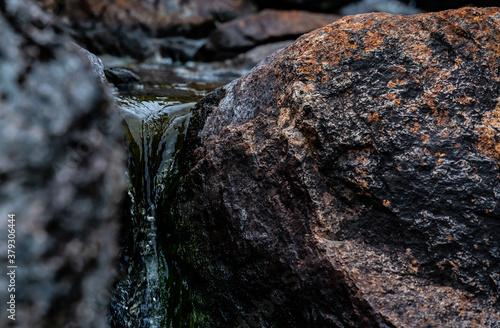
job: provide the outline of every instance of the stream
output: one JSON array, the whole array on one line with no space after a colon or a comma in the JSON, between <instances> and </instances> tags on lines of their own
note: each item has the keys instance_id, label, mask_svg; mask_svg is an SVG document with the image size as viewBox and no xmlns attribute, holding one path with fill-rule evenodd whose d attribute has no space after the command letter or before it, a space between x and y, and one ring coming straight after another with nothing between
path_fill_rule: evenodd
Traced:
<instances>
[{"instance_id":1,"label":"stream","mask_svg":"<svg viewBox=\"0 0 500 328\"><path fill-rule=\"evenodd\" d=\"M182 150L184 138L191 115L191 110L195 103L211 91L238 76L219 70L210 75L208 70L194 72L183 66L174 68L162 65L128 67L141 77L141 84L127 89L114 89L114 95L124 123L128 145L128 197L125 204L129 209L125 214L120 239L119 273L113 291L109 319L112 327L132 327L136 328L149 327L198 327L210 321L202 310L203 300L190 289L190 277L192 273L183 268L178 255L182 247L182 242L175 234L175 225L170 218L168 209L164 204L166 198L180 181L175 159Z\"/></svg>"}]
</instances>

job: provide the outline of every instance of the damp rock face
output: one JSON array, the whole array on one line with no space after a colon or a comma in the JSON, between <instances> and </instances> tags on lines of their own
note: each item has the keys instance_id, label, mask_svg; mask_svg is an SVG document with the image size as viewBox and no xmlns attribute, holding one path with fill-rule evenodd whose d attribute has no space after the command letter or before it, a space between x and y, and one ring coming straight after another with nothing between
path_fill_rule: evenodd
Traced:
<instances>
[{"instance_id":1,"label":"damp rock face","mask_svg":"<svg viewBox=\"0 0 500 328\"><path fill-rule=\"evenodd\" d=\"M211 297L221 327L265 327L494 327L500 325L499 305L500 263L500 54L500 9L465 8L457 10L408 16L378 13L347 17L305 35L290 46L270 56L248 74L209 95L198 104L198 113L192 118L191 133L196 143L185 183L178 196L185 235L197 247L187 251L184 259L198 270L200 283Z\"/></svg>"},{"instance_id":2,"label":"damp rock face","mask_svg":"<svg viewBox=\"0 0 500 328\"><path fill-rule=\"evenodd\" d=\"M119 213L118 206L124 190L124 152L121 123L106 85L99 80L98 72L94 70L89 53L84 53L31 1L12 1L0 1L0 131L1 140L0 177L1 252L7 260L7 222L9 214L15 214L15 258L13 264L17 266L15 278L15 321L8 320L5 304L0 320L0 326L7 327L11 321L17 327L107 327L106 309L110 301L108 291L114 275L114 260L118 250L117 236ZM6 287L0 290L0 300L11 299ZM5 272L0 278L0 284L5 287L11 282Z\"/></svg>"}]
</instances>

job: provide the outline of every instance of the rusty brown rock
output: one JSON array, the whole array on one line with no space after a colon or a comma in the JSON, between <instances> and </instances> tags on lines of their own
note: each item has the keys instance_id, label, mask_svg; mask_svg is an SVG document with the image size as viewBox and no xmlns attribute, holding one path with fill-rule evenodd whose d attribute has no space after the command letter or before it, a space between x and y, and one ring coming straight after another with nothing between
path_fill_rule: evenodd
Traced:
<instances>
[{"instance_id":1,"label":"rusty brown rock","mask_svg":"<svg viewBox=\"0 0 500 328\"><path fill-rule=\"evenodd\" d=\"M198 58L205 60L216 60L233 57L245 51L261 44L283 40L293 39L303 34L327 25L338 19L337 15L313 13L302 11L291 11L267 9L257 14L252 14L223 24L211 33L207 42L198 52Z\"/></svg>"},{"instance_id":2,"label":"rusty brown rock","mask_svg":"<svg viewBox=\"0 0 500 328\"><path fill-rule=\"evenodd\" d=\"M380 13L347 17L299 38L295 43L268 58L248 74L202 99L191 125L191 135L199 137L179 199L184 201L179 208L188 239L198 247L186 252L186 261L196 268L217 310L214 315L223 327L385 327L500 327L499 303L500 263L500 9L467 8L407 17Z\"/></svg>"}]
</instances>

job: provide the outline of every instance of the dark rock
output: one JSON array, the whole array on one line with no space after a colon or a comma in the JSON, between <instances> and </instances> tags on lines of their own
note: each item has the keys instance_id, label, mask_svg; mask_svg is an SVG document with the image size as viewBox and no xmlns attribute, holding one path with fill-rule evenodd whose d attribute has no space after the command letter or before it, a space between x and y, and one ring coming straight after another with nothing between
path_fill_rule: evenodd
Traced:
<instances>
[{"instance_id":1,"label":"dark rock","mask_svg":"<svg viewBox=\"0 0 500 328\"><path fill-rule=\"evenodd\" d=\"M7 214L15 213L16 321L8 320L5 302L0 319L0 327L9 327L11 322L17 327L107 327L106 309L110 301L108 291L114 272L114 261L117 251L118 206L125 187L124 178L124 148L122 142L122 127L107 86L99 82L91 66L69 38L32 1L0 1L0 139L0 175L1 179L0 202L2 241L0 248L4 259L7 260ZM7 289L7 276L4 271L0 278L0 299L6 302L9 297Z\"/></svg>"},{"instance_id":2,"label":"dark rock","mask_svg":"<svg viewBox=\"0 0 500 328\"><path fill-rule=\"evenodd\" d=\"M109 54L117 56L130 56L137 59L142 60L152 56L156 50L152 41L153 37L176 36L184 36L192 38L199 38L207 36L215 27L216 22L228 20L255 11L254 6L250 0L189 0L185 1L171 0L150 1L134 0L115 1L111 0L62 1L40 0L46 9L57 14L73 29L75 38L88 49L97 54Z\"/></svg>"},{"instance_id":3,"label":"dark rock","mask_svg":"<svg viewBox=\"0 0 500 328\"><path fill-rule=\"evenodd\" d=\"M140 82L140 78L138 75L131 71L123 68L109 68L104 71L109 82L113 83L115 86L128 85L134 84Z\"/></svg>"},{"instance_id":4,"label":"dark rock","mask_svg":"<svg viewBox=\"0 0 500 328\"><path fill-rule=\"evenodd\" d=\"M266 0L258 0L254 1L261 7L266 8L295 9L301 9L319 11L331 11L339 8L349 3L355 1L349 0Z\"/></svg>"},{"instance_id":5,"label":"dark rock","mask_svg":"<svg viewBox=\"0 0 500 328\"><path fill-rule=\"evenodd\" d=\"M272 55L246 75L211 94L199 103L190 127L188 146L196 150L183 162L188 176L177 197L180 228L187 243L183 259L198 271L198 289L210 297L218 327L386 327L500 327L498 298L500 279L500 54L500 8L458 10L410 16L371 14L347 17L299 38L294 44Z\"/></svg>"},{"instance_id":6,"label":"dark rock","mask_svg":"<svg viewBox=\"0 0 500 328\"><path fill-rule=\"evenodd\" d=\"M249 15L220 25L209 37L208 41L200 50L197 55L198 59L209 60L218 60L233 57L245 51L262 44L295 38L303 34L324 26L339 18L335 15L323 14L300 11L286 11L269 9L256 14Z\"/></svg>"},{"instance_id":7,"label":"dark rock","mask_svg":"<svg viewBox=\"0 0 500 328\"><path fill-rule=\"evenodd\" d=\"M245 0L188 0L184 1L172 0L149 1L135 0L127 0L119 1L107 0L103 1L97 0L87 0L85 6L77 2L65 2L64 9L61 15L72 21L80 22L85 21L96 21L108 26L116 26L121 25L129 27L143 27L152 30L162 27L173 26L179 24L189 25L191 24L196 25L202 23L202 20L217 20L232 19L241 15L251 13L254 9L251 1Z\"/></svg>"},{"instance_id":8,"label":"dark rock","mask_svg":"<svg viewBox=\"0 0 500 328\"><path fill-rule=\"evenodd\" d=\"M97 54L106 54L124 57L130 57L139 60L144 60L154 55L155 51L155 47L153 42L151 33L147 33L140 29L132 29L125 26L107 26L100 23L86 23L80 24L74 23L72 33L74 38L84 45L91 51Z\"/></svg>"},{"instance_id":9,"label":"dark rock","mask_svg":"<svg viewBox=\"0 0 500 328\"><path fill-rule=\"evenodd\" d=\"M158 46L160 54L163 57L171 58L175 61L182 62L186 62L194 59L196 53L206 41L203 39L190 39L183 37L170 37L158 40L159 46Z\"/></svg>"}]
</instances>

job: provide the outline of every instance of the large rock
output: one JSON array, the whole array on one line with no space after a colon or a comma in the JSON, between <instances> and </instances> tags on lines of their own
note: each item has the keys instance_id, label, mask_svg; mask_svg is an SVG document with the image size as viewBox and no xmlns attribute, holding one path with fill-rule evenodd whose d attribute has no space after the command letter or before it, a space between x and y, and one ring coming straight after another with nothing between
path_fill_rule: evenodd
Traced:
<instances>
[{"instance_id":1,"label":"large rock","mask_svg":"<svg viewBox=\"0 0 500 328\"><path fill-rule=\"evenodd\" d=\"M124 191L124 152L121 123L106 86L93 71L90 55L77 46L36 6L26 0L0 1L0 137L0 180L0 211L2 267L0 298L3 304L0 326L7 327L11 322L17 327L107 327L107 319L105 313L110 300L108 290L113 279L115 258L118 249L116 237L119 217L118 204ZM7 288L10 268L6 270L8 214L15 214L15 261L9 265L16 265L15 288L15 322L7 318L6 303L12 293Z\"/></svg>"},{"instance_id":2,"label":"large rock","mask_svg":"<svg viewBox=\"0 0 500 328\"><path fill-rule=\"evenodd\" d=\"M458 10L411 16L368 14L348 17L303 36L292 45L266 59L250 73L213 93L201 101L191 124L191 147L195 148L184 186L179 195L182 228L192 247L186 247L185 260L198 271L200 284L213 301L214 316L222 327L389 327L500 327L499 303L500 265L500 8Z\"/></svg>"},{"instance_id":3,"label":"large rock","mask_svg":"<svg viewBox=\"0 0 500 328\"><path fill-rule=\"evenodd\" d=\"M215 31L211 33L206 44L198 51L197 57L206 60L218 60L233 57L245 51L262 44L267 43L291 39L313 30L329 24L338 19L336 15L313 13L302 11L291 11L267 9L257 14L253 14L222 24Z\"/></svg>"}]
</instances>

